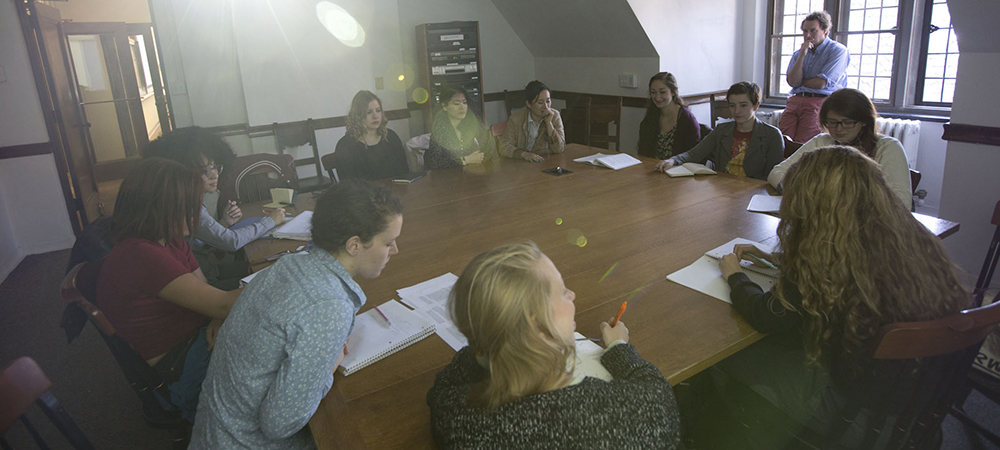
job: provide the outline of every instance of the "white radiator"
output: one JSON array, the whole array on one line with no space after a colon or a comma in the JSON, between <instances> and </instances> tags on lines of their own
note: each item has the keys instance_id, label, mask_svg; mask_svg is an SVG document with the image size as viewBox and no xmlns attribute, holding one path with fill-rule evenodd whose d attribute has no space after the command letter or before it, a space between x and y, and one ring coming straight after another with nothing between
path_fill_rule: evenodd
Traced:
<instances>
[{"instance_id":1,"label":"white radiator","mask_svg":"<svg viewBox=\"0 0 1000 450\"><path fill-rule=\"evenodd\" d=\"M904 149L909 168L915 170L918 156L920 135L920 126L921 122L917 120L894 119L882 118L880 117L877 121L879 133L893 137L900 141Z\"/></svg>"},{"instance_id":2,"label":"white radiator","mask_svg":"<svg viewBox=\"0 0 1000 450\"><path fill-rule=\"evenodd\" d=\"M900 141L904 149L906 156L909 168L913 170L916 166L918 156L920 135L920 121L914 120L880 118L877 119L877 125L879 129L879 133L893 137ZM784 109L767 112L757 112L758 119L773 126L777 127Z\"/></svg>"}]
</instances>

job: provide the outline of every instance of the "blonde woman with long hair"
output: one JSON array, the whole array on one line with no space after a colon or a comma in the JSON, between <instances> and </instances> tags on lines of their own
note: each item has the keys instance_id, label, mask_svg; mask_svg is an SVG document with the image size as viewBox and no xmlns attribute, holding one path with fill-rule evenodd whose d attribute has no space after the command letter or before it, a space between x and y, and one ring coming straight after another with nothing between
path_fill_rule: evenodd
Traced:
<instances>
[{"instance_id":1,"label":"blonde woman with long hair","mask_svg":"<svg viewBox=\"0 0 1000 450\"><path fill-rule=\"evenodd\" d=\"M567 288L553 262L530 241L505 245L478 255L468 264L452 290L449 303L455 323L470 342L438 376L427 397L435 442L442 449L490 447L495 448L676 448L679 441L679 417L670 385L654 365L642 359L628 342L628 330L621 321L614 327L601 323L603 341L608 345L600 361L616 379L610 382L590 377L574 377L572 365L575 361L575 293Z\"/></svg>"},{"instance_id":2,"label":"blonde woman with long hair","mask_svg":"<svg viewBox=\"0 0 1000 450\"><path fill-rule=\"evenodd\" d=\"M393 130L387 128L388 121L384 115L380 98L370 91L361 90L353 98L347 118L346 135L337 142L334 154L334 160L339 180L352 179L360 179L375 180L391 178L408 172L407 157L400 138Z\"/></svg>"},{"instance_id":3,"label":"blonde woman with long hair","mask_svg":"<svg viewBox=\"0 0 1000 450\"><path fill-rule=\"evenodd\" d=\"M773 335L717 365L722 372L750 388L803 425L822 433L839 418L838 410L874 363L867 351L882 324L897 322L934 320L966 308L970 298L953 271L953 266L940 240L915 219L899 199L879 164L853 147L831 145L805 154L784 175L784 196L779 213L780 253L770 254L751 246L740 245L720 262L720 270L732 288L731 299L736 310L758 331ZM749 254L766 259L782 269L773 291L765 292L744 274L738 262Z\"/></svg>"}]
</instances>

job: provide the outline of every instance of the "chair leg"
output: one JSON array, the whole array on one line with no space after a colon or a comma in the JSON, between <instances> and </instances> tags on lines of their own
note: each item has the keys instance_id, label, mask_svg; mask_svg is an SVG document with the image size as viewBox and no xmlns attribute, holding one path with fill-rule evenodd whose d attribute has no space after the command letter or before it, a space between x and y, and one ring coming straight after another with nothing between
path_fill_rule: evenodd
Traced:
<instances>
[{"instance_id":1,"label":"chair leg","mask_svg":"<svg viewBox=\"0 0 1000 450\"><path fill-rule=\"evenodd\" d=\"M38 446L40 450L49 450L48 446L42 437L37 431L31 423L26 416L22 415L21 420L24 425L26 429Z\"/></svg>"},{"instance_id":2,"label":"chair leg","mask_svg":"<svg viewBox=\"0 0 1000 450\"><path fill-rule=\"evenodd\" d=\"M82 450L95 450L93 446L83 433L50 392L45 392L36 402L50 420L68 440L75 449Z\"/></svg>"}]
</instances>

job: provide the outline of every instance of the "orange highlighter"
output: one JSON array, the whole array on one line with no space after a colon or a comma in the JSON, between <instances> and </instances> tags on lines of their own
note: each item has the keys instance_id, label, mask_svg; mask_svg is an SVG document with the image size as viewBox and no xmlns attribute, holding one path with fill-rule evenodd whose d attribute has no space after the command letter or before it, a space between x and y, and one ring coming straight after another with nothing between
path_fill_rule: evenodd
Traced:
<instances>
[{"instance_id":1,"label":"orange highlighter","mask_svg":"<svg viewBox=\"0 0 1000 450\"><path fill-rule=\"evenodd\" d=\"M612 327L616 326L619 321L623 315L627 308L627 301L623 301L614 319L611 323L610 326Z\"/></svg>"}]
</instances>

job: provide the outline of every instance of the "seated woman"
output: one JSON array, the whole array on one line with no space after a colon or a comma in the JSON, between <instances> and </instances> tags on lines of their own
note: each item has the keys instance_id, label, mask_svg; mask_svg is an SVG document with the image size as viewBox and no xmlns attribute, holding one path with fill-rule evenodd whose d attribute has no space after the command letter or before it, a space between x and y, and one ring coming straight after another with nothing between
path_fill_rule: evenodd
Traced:
<instances>
[{"instance_id":1,"label":"seated woman","mask_svg":"<svg viewBox=\"0 0 1000 450\"><path fill-rule=\"evenodd\" d=\"M761 90L757 84L748 82L740 82L731 86L727 93L727 99L734 121L721 124L691 150L668 159L663 165L667 168L688 162L704 163L711 159L716 170L757 179L764 180L774 166L782 160L784 153L784 142L781 132L776 128L757 119L755 113L760 106Z\"/></svg>"},{"instance_id":2,"label":"seated woman","mask_svg":"<svg viewBox=\"0 0 1000 450\"><path fill-rule=\"evenodd\" d=\"M638 154L644 156L661 160L656 166L656 170L665 170L665 160L673 156L687 151L694 147L701 139L700 125L679 95L676 78L668 72L660 72L649 79L650 100L644 118L640 124L639 133Z\"/></svg>"},{"instance_id":3,"label":"seated woman","mask_svg":"<svg viewBox=\"0 0 1000 450\"><path fill-rule=\"evenodd\" d=\"M235 202L231 202L211 208L204 204L200 208L198 226L187 239L209 283L222 289L231 290L239 287L239 279L247 275L248 263L242 258L213 252L213 248L225 252L235 252L250 242L262 236L285 220L284 208L277 208L254 224L236 229L229 228L242 218L242 212ZM213 204L218 201L219 179L224 167L231 164L234 158L233 151L223 139L199 126L178 129L161 136L147 145L143 151L143 157L148 158L154 157L174 160L201 174L205 202Z\"/></svg>"},{"instance_id":4,"label":"seated woman","mask_svg":"<svg viewBox=\"0 0 1000 450\"><path fill-rule=\"evenodd\" d=\"M496 146L489 128L484 125L475 114L468 114L468 92L460 86L444 86L440 93L441 110L435 113L430 145L424 156L426 169L440 169L472 164L479 164L496 158Z\"/></svg>"},{"instance_id":5,"label":"seated woman","mask_svg":"<svg viewBox=\"0 0 1000 450\"><path fill-rule=\"evenodd\" d=\"M575 345L575 293L567 288L552 261L531 242L504 245L476 256L467 266L451 291L449 305L455 322L469 343L438 376L427 396L434 439L439 448L677 448L679 444L679 417L671 386L654 365L642 359L628 342L629 332L621 321L614 327L601 323L603 341L607 347L600 361L616 379L610 382L591 377L574 377Z\"/></svg>"},{"instance_id":6,"label":"seated woman","mask_svg":"<svg viewBox=\"0 0 1000 450\"><path fill-rule=\"evenodd\" d=\"M333 373L342 361L355 316L367 298L355 278L377 278L393 254L397 254L396 240L401 233L403 205L388 187L361 180L349 180L332 186L318 199L312 221L312 234L316 247L307 255L282 258L251 281L232 310L218 339L212 364L205 379L202 403L192 434L190 449L269 449L316 448L312 435L306 426L333 384Z\"/></svg>"},{"instance_id":7,"label":"seated woman","mask_svg":"<svg viewBox=\"0 0 1000 450\"><path fill-rule=\"evenodd\" d=\"M519 158L533 162L540 162L544 160L543 155L562 153L565 147L565 133L559 111L551 108L551 93L548 87L539 81L535 80L528 83L524 90L525 98L525 109L512 114L507 121L507 125L500 139L500 147L499 151L502 156L510 158Z\"/></svg>"},{"instance_id":8,"label":"seated woman","mask_svg":"<svg viewBox=\"0 0 1000 450\"><path fill-rule=\"evenodd\" d=\"M784 176L785 192L779 214L778 239L783 253L772 255L751 246L739 245L719 263L722 274L729 282L733 306L756 330L772 335L716 365L716 380L734 380L758 393L801 425L822 433L840 419L839 411L848 393L857 392L858 382L865 382L860 374L872 372L874 362L867 351L881 326L893 322L933 320L956 312L968 304L970 298L952 270L953 265L939 239L918 222L898 200L879 164L854 148L844 146L823 147L802 155ZM749 254L755 255L782 267L777 283L770 292L765 292L744 274L738 262Z\"/></svg>"},{"instance_id":9,"label":"seated woman","mask_svg":"<svg viewBox=\"0 0 1000 450\"><path fill-rule=\"evenodd\" d=\"M392 178L408 172L407 158L400 139L394 131L387 128L388 121L384 116L380 99L370 91L363 90L354 95L347 118L347 134L337 142L333 157L339 179L365 179L372 180Z\"/></svg>"},{"instance_id":10,"label":"seated woman","mask_svg":"<svg viewBox=\"0 0 1000 450\"><path fill-rule=\"evenodd\" d=\"M199 211L202 207L202 177L179 163L159 158L147 158L131 171L121 184L111 225L113 248L106 258L97 281L98 304L118 333L163 377L171 394L171 402L179 407L184 418L194 423L199 394L217 332L239 294L239 290L227 292L214 288L208 284L184 237L199 226Z\"/></svg>"},{"instance_id":11,"label":"seated woman","mask_svg":"<svg viewBox=\"0 0 1000 450\"><path fill-rule=\"evenodd\" d=\"M893 137L878 134L876 121L879 116L871 100L861 91L845 87L833 93L824 101L820 111L820 120L827 133L820 134L806 143L791 156L774 167L767 178L768 182L781 191L784 176L791 166L805 154L818 148L833 145L848 145L856 148L879 163L885 172L891 186L907 208L912 206L912 192L908 165L905 153L901 143Z\"/></svg>"}]
</instances>

